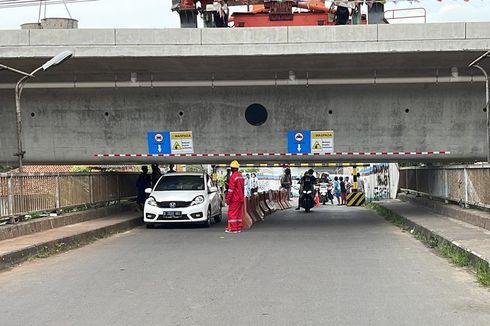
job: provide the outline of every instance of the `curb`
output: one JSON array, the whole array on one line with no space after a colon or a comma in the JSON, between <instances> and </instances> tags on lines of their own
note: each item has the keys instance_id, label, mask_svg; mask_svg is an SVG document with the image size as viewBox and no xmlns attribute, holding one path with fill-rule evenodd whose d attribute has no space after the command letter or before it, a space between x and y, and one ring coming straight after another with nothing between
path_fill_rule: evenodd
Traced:
<instances>
[{"instance_id":1,"label":"curb","mask_svg":"<svg viewBox=\"0 0 490 326\"><path fill-rule=\"evenodd\" d=\"M409 229L411 234L421 236L426 242L425 244L435 243L449 246L456 249L461 252L467 254L469 258L469 267L476 271L478 264L483 263L487 269L490 268L490 258L484 257L468 248L465 247L456 241L447 238L409 219L386 207L381 203L371 203L371 205L380 207L385 211L399 218L401 218L404 223ZM389 219L381 213L374 209L379 215ZM435 246L428 246L434 250ZM403 229L404 229L401 225L396 225Z\"/></svg>"},{"instance_id":2,"label":"curb","mask_svg":"<svg viewBox=\"0 0 490 326\"><path fill-rule=\"evenodd\" d=\"M141 216L138 216L125 221L84 232L75 235L64 237L24 248L20 250L11 252L4 255L0 256L0 271L3 271L28 260L33 257L36 258L43 258L51 255L60 253L89 244L96 240L129 230L143 224L143 220Z\"/></svg>"},{"instance_id":3,"label":"curb","mask_svg":"<svg viewBox=\"0 0 490 326\"><path fill-rule=\"evenodd\" d=\"M474 209L462 208L456 205L452 204L447 204L439 201L433 200L428 199L423 197L416 197L411 195L405 194L398 194L397 198L403 201L408 202L428 208L439 214L445 215L490 231L490 216L487 212L481 211Z\"/></svg>"},{"instance_id":4,"label":"curb","mask_svg":"<svg viewBox=\"0 0 490 326\"><path fill-rule=\"evenodd\" d=\"M126 202L124 203L119 203L115 205L93 208L77 212L63 214L53 217L49 217L37 218L29 221L17 223L16 224L4 225L0 227L0 241L14 238L65 226L104 217L122 212L131 209L136 208L136 204L131 202Z\"/></svg>"}]
</instances>

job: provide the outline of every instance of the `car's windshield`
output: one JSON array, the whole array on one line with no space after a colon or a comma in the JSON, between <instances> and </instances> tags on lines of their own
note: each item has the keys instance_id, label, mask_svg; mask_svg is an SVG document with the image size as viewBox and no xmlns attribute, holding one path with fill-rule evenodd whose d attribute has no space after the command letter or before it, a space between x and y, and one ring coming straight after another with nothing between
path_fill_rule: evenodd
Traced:
<instances>
[{"instance_id":1,"label":"car's windshield","mask_svg":"<svg viewBox=\"0 0 490 326\"><path fill-rule=\"evenodd\" d=\"M172 175L162 177L155 187L154 191L177 191L181 190L185 191L194 190L204 190L204 176L200 176Z\"/></svg>"}]
</instances>

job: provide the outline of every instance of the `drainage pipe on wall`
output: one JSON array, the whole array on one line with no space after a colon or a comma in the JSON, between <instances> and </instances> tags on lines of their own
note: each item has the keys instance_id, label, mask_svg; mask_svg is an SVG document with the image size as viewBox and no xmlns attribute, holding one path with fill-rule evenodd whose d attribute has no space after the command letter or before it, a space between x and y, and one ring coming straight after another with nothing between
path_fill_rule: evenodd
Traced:
<instances>
[{"instance_id":1,"label":"drainage pipe on wall","mask_svg":"<svg viewBox=\"0 0 490 326\"><path fill-rule=\"evenodd\" d=\"M25 86L25 88L51 89L62 88L113 88L152 87L158 88L189 87L241 87L248 86L252 87L261 86L300 86L321 85L365 85L388 84L426 84L449 83L465 83L484 82L487 80L482 76L467 76L453 77L449 76L447 77L421 77L367 78L322 79L284 79L244 80L218 80L172 81L136 81L138 82L124 81L90 82L81 82L77 81L69 82L54 82L32 83ZM11 89L15 88L15 84L7 83L0 83L0 89Z\"/></svg>"}]
</instances>

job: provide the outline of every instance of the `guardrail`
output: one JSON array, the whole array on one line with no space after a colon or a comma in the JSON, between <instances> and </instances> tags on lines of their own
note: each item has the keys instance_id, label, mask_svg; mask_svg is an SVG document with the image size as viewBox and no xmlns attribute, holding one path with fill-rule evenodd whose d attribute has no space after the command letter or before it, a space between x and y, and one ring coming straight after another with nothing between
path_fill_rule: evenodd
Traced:
<instances>
[{"instance_id":1,"label":"guardrail","mask_svg":"<svg viewBox=\"0 0 490 326\"><path fill-rule=\"evenodd\" d=\"M398 20L411 19L415 19L422 18L424 25L427 21L427 13L425 8L420 7L418 8L404 8L388 10L385 11L384 15L387 20Z\"/></svg>"},{"instance_id":2,"label":"guardrail","mask_svg":"<svg viewBox=\"0 0 490 326\"><path fill-rule=\"evenodd\" d=\"M399 187L401 191L411 192L429 197L432 197L458 203L466 207L472 206L490 209L490 164L476 164L474 165L460 165L437 167L406 167L400 168L400 172Z\"/></svg>"},{"instance_id":3,"label":"guardrail","mask_svg":"<svg viewBox=\"0 0 490 326\"><path fill-rule=\"evenodd\" d=\"M138 173L67 173L45 174L21 174L15 173L7 174L0 174L0 220L9 216L13 222L13 217L35 212L56 210L86 204L93 204L130 198L135 196L136 190L135 186Z\"/></svg>"}]
</instances>

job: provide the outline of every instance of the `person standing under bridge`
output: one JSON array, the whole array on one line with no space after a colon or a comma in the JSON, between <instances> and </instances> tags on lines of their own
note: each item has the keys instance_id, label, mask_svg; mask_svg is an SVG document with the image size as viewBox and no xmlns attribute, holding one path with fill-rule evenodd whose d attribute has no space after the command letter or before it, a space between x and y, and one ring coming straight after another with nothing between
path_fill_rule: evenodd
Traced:
<instances>
[{"instance_id":1,"label":"person standing under bridge","mask_svg":"<svg viewBox=\"0 0 490 326\"><path fill-rule=\"evenodd\" d=\"M241 232L242 225L242 221L244 198L244 179L239 170L240 165L237 160L233 160L230 165L231 171L232 173L229 180L228 190L226 194L226 204L229 206L228 211L228 225L224 232L230 233L237 233Z\"/></svg>"},{"instance_id":2,"label":"person standing under bridge","mask_svg":"<svg viewBox=\"0 0 490 326\"><path fill-rule=\"evenodd\" d=\"M148 173L148 167L144 165L144 166L141 167L142 172L138 177L136 184L137 192L137 199L136 201L140 209L143 211L143 207L145 202L147 198L147 194L145 193L145 189L151 187L151 177Z\"/></svg>"}]
</instances>

